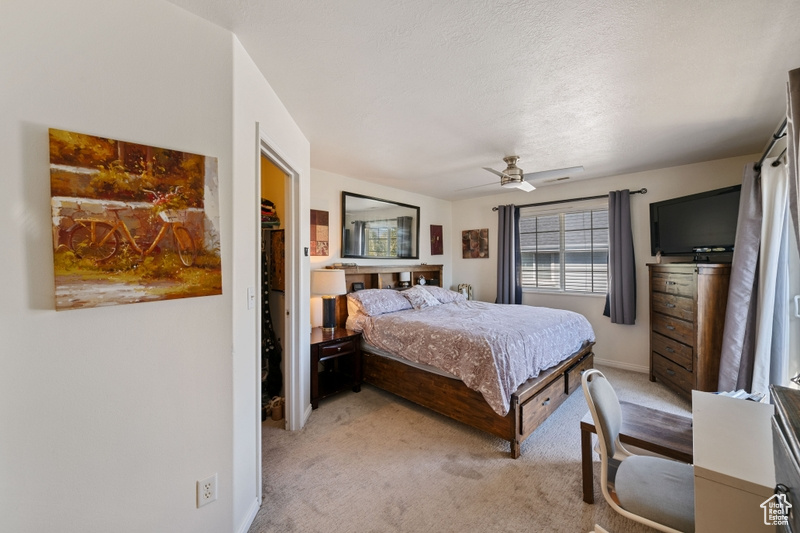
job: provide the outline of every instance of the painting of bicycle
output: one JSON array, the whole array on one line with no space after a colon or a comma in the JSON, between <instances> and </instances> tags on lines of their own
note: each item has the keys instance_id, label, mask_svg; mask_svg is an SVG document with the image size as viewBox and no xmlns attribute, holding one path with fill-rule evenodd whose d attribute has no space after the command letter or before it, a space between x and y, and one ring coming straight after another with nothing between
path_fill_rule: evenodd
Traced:
<instances>
[{"instance_id":1,"label":"painting of bicycle","mask_svg":"<svg viewBox=\"0 0 800 533\"><path fill-rule=\"evenodd\" d=\"M219 228L217 160L212 157L50 128L49 134L56 310L63 310L222 294Z\"/></svg>"}]
</instances>

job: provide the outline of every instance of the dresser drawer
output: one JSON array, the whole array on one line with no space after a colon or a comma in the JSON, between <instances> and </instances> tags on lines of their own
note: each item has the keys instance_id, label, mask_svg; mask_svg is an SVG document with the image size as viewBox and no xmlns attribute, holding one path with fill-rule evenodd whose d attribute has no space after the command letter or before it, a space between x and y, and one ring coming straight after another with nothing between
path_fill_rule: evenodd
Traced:
<instances>
[{"instance_id":1,"label":"dresser drawer","mask_svg":"<svg viewBox=\"0 0 800 533\"><path fill-rule=\"evenodd\" d=\"M327 344L319 347L319 356L320 360L330 357L350 353L355 350L355 344L352 339L340 342Z\"/></svg>"},{"instance_id":2,"label":"dresser drawer","mask_svg":"<svg viewBox=\"0 0 800 533\"><path fill-rule=\"evenodd\" d=\"M651 276L652 287L652 291L675 295L678 295L690 298L694 298L694 275L686 273L677 273L655 272Z\"/></svg>"},{"instance_id":3,"label":"dresser drawer","mask_svg":"<svg viewBox=\"0 0 800 533\"><path fill-rule=\"evenodd\" d=\"M690 371L693 371L693 348L654 332L651 337L651 350L657 353Z\"/></svg>"},{"instance_id":4,"label":"dresser drawer","mask_svg":"<svg viewBox=\"0 0 800 533\"><path fill-rule=\"evenodd\" d=\"M653 313L651 326L653 331L657 332L667 337L681 342L688 345L694 345L694 327L693 323L657 313Z\"/></svg>"},{"instance_id":5,"label":"dresser drawer","mask_svg":"<svg viewBox=\"0 0 800 533\"><path fill-rule=\"evenodd\" d=\"M565 390L565 381L564 374L560 376L531 398L521 405L521 422L520 433L523 435L531 428L537 427L551 414L561 405L566 397Z\"/></svg>"},{"instance_id":6,"label":"dresser drawer","mask_svg":"<svg viewBox=\"0 0 800 533\"><path fill-rule=\"evenodd\" d=\"M694 387L694 374L691 372L654 352L652 354L652 362L653 374L658 380L663 382L686 397L691 399L691 391Z\"/></svg>"},{"instance_id":7,"label":"dresser drawer","mask_svg":"<svg viewBox=\"0 0 800 533\"><path fill-rule=\"evenodd\" d=\"M662 293L654 292L652 295L651 305L653 311L659 313L679 318L683 320L690 321L694 321L694 304L693 299L685 297Z\"/></svg>"}]
</instances>

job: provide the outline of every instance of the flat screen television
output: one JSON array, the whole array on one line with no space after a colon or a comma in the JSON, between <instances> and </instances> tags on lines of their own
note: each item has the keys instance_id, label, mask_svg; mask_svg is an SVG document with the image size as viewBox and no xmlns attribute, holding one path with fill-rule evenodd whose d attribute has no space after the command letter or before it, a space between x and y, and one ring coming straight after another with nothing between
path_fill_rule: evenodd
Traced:
<instances>
[{"instance_id":1,"label":"flat screen television","mask_svg":"<svg viewBox=\"0 0 800 533\"><path fill-rule=\"evenodd\" d=\"M663 255L693 255L713 253L728 253L733 251L735 240L741 185L729 187L663 201L650 204L651 251L653 256L659 252Z\"/></svg>"}]
</instances>

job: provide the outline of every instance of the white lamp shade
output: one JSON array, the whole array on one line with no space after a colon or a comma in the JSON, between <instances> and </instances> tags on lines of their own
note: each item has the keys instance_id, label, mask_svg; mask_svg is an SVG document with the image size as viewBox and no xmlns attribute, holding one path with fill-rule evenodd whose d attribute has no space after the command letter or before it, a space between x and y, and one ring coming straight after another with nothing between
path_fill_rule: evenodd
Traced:
<instances>
[{"instance_id":1,"label":"white lamp shade","mask_svg":"<svg viewBox=\"0 0 800 533\"><path fill-rule=\"evenodd\" d=\"M332 296L346 294L346 287L345 274L344 270L330 269L311 270L311 294L319 296Z\"/></svg>"},{"instance_id":2,"label":"white lamp shade","mask_svg":"<svg viewBox=\"0 0 800 533\"><path fill-rule=\"evenodd\" d=\"M399 281L404 282L409 282L411 279L411 273L409 272L400 272L399 275Z\"/></svg>"}]
</instances>

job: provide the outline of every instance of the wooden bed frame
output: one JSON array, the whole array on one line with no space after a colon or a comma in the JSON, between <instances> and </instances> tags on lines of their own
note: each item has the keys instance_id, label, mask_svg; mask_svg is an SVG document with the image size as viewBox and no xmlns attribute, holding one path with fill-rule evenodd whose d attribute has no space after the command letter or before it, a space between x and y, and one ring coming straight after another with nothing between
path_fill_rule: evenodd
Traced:
<instances>
[{"instance_id":1,"label":"wooden bed frame","mask_svg":"<svg viewBox=\"0 0 800 533\"><path fill-rule=\"evenodd\" d=\"M565 401L571 393L581 386L581 373L593 366L593 342L587 342L574 354L557 365L543 371L536 377L525 382L512 394L509 413L503 417L494 411L479 392L469 389L462 381L426 371L398 361L362 350L362 365L363 381L456 420L509 441L512 458L519 458L521 445L543 421ZM441 265L413 265L415 266L345 267L348 289L352 282L363 282L366 288L386 288L386 280L396 280L396 273L410 271L415 273L433 269L441 281ZM341 319L346 319L346 302L339 301L337 305L337 316Z\"/></svg>"},{"instance_id":2,"label":"wooden bed frame","mask_svg":"<svg viewBox=\"0 0 800 533\"><path fill-rule=\"evenodd\" d=\"M521 445L546 418L558 408L581 383L581 373L593 365L592 343L587 343L580 351L558 365L544 371L538 376L527 381L512 394L509 413L503 418L491 408L480 393L468 388L462 381L428 372L389 358L372 354L362 349L362 380L366 382L444 415L509 441L512 458L519 458Z\"/></svg>"}]
</instances>

